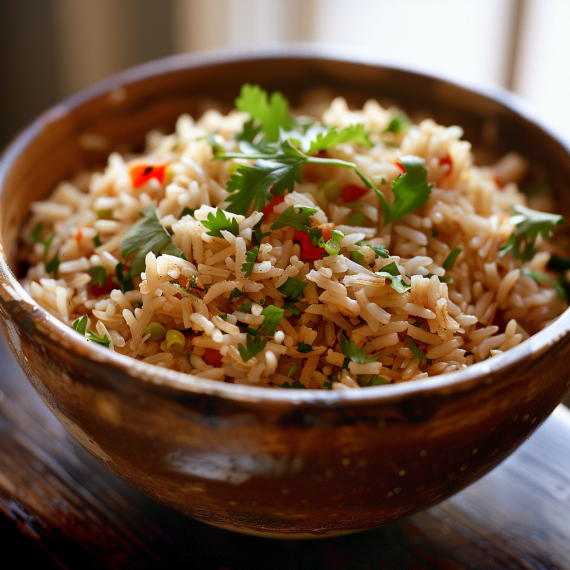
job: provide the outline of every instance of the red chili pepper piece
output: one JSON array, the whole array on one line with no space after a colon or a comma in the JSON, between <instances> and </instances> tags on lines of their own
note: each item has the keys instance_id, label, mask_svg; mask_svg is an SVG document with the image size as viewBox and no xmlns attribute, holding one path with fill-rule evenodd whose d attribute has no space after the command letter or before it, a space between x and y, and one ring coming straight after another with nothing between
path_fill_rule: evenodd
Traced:
<instances>
[{"instance_id":1,"label":"red chili pepper piece","mask_svg":"<svg viewBox=\"0 0 570 570\"><path fill-rule=\"evenodd\" d=\"M407 172L406 168L398 161L396 161L395 164L404 174Z\"/></svg>"},{"instance_id":2,"label":"red chili pepper piece","mask_svg":"<svg viewBox=\"0 0 570 570\"><path fill-rule=\"evenodd\" d=\"M220 351L210 348L206 348L205 355L204 353L203 359L205 363L216 368L222 367L222 356Z\"/></svg>"},{"instance_id":3,"label":"red chili pepper piece","mask_svg":"<svg viewBox=\"0 0 570 570\"><path fill-rule=\"evenodd\" d=\"M296 230L294 232L294 239L301 245L301 250L300 257L302 261L311 261L318 260L323 258L326 252L324 248L320 247L314 247L309 236L307 233Z\"/></svg>"},{"instance_id":4,"label":"red chili pepper piece","mask_svg":"<svg viewBox=\"0 0 570 570\"><path fill-rule=\"evenodd\" d=\"M447 165L445 164L449 165L449 169L447 173L448 174L450 173L453 167L453 162L451 157L448 153L444 158L440 158L439 161L440 166Z\"/></svg>"},{"instance_id":5,"label":"red chili pepper piece","mask_svg":"<svg viewBox=\"0 0 570 570\"><path fill-rule=\"evenodd\" d=\"M347 185L342 188L341 192L341 196L344 202L355 202L367 193L368 189L366 188L355 185Z\"/></svg>"},{"instance_id":6,"label":"red chili pepper piece","mask_svg":"<svg viewBox=\"0 0 570 570\"><path fill-rule=\"evenodd\" d=\"M108 295L112 291L119 287L112 281L110 277L107 277L106 282L102 285L91 285L91 291L94 296L98 297L102 295Z\"/></svg>"},{"instance_id":7,"label":"red chili pepper piece","mask_svg":"<svg viewBox=\"0 0 570 570\"><path fill-rule=\"evenodd\" d=\"M278 196L273 198L272 201L267 204L262 211L265 219L272 213L273 213L275 207L280 204L285 200L285 194L282 194Z\"/></svg>"},{"instance_id":8,"label":"red chili pepper piece","mask_svg":"<svg viewBox=\"0 0 570 570\"><path fill-rule=\"evenodd\" d=\"M147 183L150 179L155 178L162 184L164 180L165 174L166 163L160 164L147 164L134 161L129 167L129 172L131 179L134 188L138 188Z\"/></svg>"}]
</instances>

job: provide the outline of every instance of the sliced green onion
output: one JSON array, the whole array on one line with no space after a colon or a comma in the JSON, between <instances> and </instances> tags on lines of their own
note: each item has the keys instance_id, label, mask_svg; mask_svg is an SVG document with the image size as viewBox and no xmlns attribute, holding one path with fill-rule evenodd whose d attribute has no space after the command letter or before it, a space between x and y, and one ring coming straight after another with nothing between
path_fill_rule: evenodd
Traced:
<instances>
[{"instance_id":1,"label":"sliced green onion","mask_svg":"<svg viewBox=\"0 0 570 570\"><path fill-rule=\"evenodd\" d=\"M321 189L323 192L327 200L332 201L336 201L340 195L341 190L338 184L334 181L330 181L323 185Z\"/></svg>"},{"instance_id":2,"label":"sliced green onion","mask_svg":"<svg viewBox=\"0 0 570 570\"><path fill-rule=\"evenodd\" d=\"M362 227L367 227L368 225L368 219L366 215L361 212L355 212L350 215L349 220L349 224L353 226Z\"/></svg>"},{"instance_id":3,"label":"sliced green onion","mask_svg":"<svg viewBox=\"0 0 570 570\"><path fill-rule=\"evenodd\" d=\"M450 269L458 256L462 252L462 248L456 247L449 254L445 260L442 266L446 271Z\"/></svg>"},{"instance_id":4,"label":"sliced green onion","mask_svg":"<svg viewBox=\"0 0 570 570\"><path fill-rule=\"evenodd\" d=\"M105 219L110 217L112 213L112 209L100 209L96 211L97 217L100 219Z\"/></svg>"},{"instance_id":5,"label":"sliced green onion","mask_svg":"<svg viewBox=\"0 0 570 570\"><path fill-rule=\"evenodd\" d=\"M159 323L153 322L146 327L144 331L143 336L150 335L150 340L157 341L163 339L166 333L165 327Z\"/></svg>"}]
</instances>

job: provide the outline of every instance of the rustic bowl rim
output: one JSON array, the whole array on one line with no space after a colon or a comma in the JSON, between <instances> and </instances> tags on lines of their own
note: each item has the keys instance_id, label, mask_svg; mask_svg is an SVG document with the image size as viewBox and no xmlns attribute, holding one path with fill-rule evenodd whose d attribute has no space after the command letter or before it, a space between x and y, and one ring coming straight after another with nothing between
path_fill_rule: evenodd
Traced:
<instances>
[{"instance_id":1,"label":"rustic bowl rim","mask_svg":"<svg viewBox=\"0 0 570 570\"><path fill-rule=\"evenodd\" d=\"M418 381L359 389L341 390L307 390L297 389L281 390L234 384L205 379L142 362L108 350L94 343L89 343L67 325L39 306L24 289L8 264L0 238L0 284L11 299L17 301L35 328L34 334L45 341L56 342L72 349L71 357L81 363L103 365L135 381L150 382L156 386L162 385L180 392L215 396L223 399L262 404L283 404L327 406L386 404L404 398L468 391L482 384L494 382L518 364L535 360L570 333L570 308L566 310L548 326L505 353L455 372ZM224 64L287 58L302 60L336 61L387 69L420 76L461 89L498 104L538 127L564 150L570 159L570 147L560 136L552 132L521 98L499 86L470 84L424 70L377 58L367 50L332 45L296 42L246 49L227 48L179 54L155 60L124 70L69 96L45 111L13 138L0 157L0 193L12 166L36 138L64 113L71 112L85 103L129 84L147 80L151 77ZM0 302L6 302L2 294Z\"/></svg>"}]
</instances>

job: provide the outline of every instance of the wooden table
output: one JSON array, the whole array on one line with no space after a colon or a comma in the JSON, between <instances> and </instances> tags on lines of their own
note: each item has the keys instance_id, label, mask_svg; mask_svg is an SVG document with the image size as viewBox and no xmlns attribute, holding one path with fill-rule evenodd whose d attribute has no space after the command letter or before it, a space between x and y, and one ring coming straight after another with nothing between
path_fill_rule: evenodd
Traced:
<instances>
[{"instance_id":1,"label":"wooden table","mask_svg":"<svg viewBox=\"0 0 570 570\"><path fill-rule=\"evenodd\" d=\"M570 569L570 411L562 405L510 458L477 483L438 506L385 527L344 537L299 541L281 541L247 536L212 528L150 500L105 469L71 438L34 392L1 337L0 346L0 543L5 562L15 553L18 565L31 561L43 570L53 568L159 568L199 570L280 569L445 569Z\"/></svg>"}]
</instances>

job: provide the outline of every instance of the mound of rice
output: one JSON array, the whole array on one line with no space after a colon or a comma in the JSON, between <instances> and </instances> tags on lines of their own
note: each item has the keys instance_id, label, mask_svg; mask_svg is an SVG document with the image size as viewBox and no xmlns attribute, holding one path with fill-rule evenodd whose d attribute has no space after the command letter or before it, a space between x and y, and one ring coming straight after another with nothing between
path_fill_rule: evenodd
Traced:
<instances>
[{"instance_id":1,"label":"mound of rice","mask_svg":"<svg viewBox=\"0 0 570 570\"><path fill-rule=\"evenodd\" d=\"M342 142L318 154L352 163L393 203L392 183L403 175L402 157L421 157L432 187L428 202L385 225L376 191L366 187L353 168L305 164L301 181L256 212L251 207L246 216L227 212L228 182L241 165L254 165L255 159L214 159L215 149L238 153L237 139L250 115L234 110L225 115L210 109L198 120L181 115L173 134L149 133L145 153L138 155L111 154L105 170L80 174L73 180L60 183L48 200L31 204L31 216L22 229L22 259L30 265L23 283L41 306L91 341L147 363L214 380L269 387L344 389L414 380L452 372L507 351L550 323L568 306L548 278L536 280L536 274L548 275L549 245L539 234L533 259L526 261L498 249L514 234L511 205L532 206L517 185L527 166L522 158L512 153L490 168L473 165L472 151L459 126L444 127L429 119L393 129L399 111L369 100L360 110L351 110L344 99L336 98L319 107L298 110L296 115L319 112L318 120L337 129L362 123L374 144L369 148L356 142ZM272 229L276 219L291 206L297 214L312 206L311 224L325 239L315 244L290 225ZM124 242L136 223L146 222L150 232L163 228L162 247L147 244L144 231L130 250ZM143 272L127 280L138 245L144 260ZM206 226L221 210L228 223L217 235ZM322 244L335 235L340 251L331 253ZM392 267L393 280L382 269Z\"/></svg>"}]
</instances>

